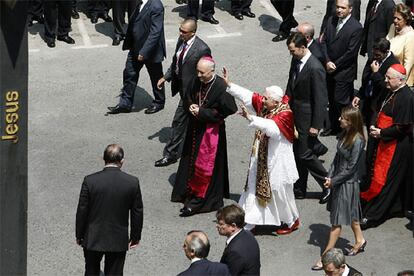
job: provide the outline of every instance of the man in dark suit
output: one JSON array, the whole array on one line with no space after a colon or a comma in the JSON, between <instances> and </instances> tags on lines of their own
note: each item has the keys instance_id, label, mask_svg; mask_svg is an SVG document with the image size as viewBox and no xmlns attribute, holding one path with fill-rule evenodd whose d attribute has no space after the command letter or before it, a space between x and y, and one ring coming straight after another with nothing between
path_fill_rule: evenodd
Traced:
<instances>
[{"instance_id":1,"label":"man in dark suit","mask_svg":"<svg viewBox=\"0 0 414 276\"><path fill-rule=\"evenodd\" d=\"M243 275L260 275L260 269L261 265L260 260L260 251L259 246L254 236L250 232L243 229L245 223L244 220L245 214L242 208L235 204L234 204L223 207L218 210L216 215L217 221L217 229L220 235L227 237L226 246L220 261L228 266L232 276Z\"/></svg>"},{"instance_id":2,"label":"man in dark suit","mask_svg":"<svg viewBox=\"0 0 414 276\"><path fill-rule=\"evenodd\" d=\"M114 32L114 36L113 40L112 45L115 46L119 45L121 41L125 39L126 33L127 25L125 21L125 15L126 11L129 19L131 17L138 3L141 3L141 0L111 0L113 20Z\"/></svg>"},{"instance_id":3,"label":"man in dark suit","mask_svg":"<svg viewBox=\"0 0 414 276\"><path fill-rule=\"evenodd\" d=\"M44 16L45 41L46 41L48 47L52 48L55 47L55 39L65 42L69 44L74 44L75 40L69 36L69 32L71 29L71 0L43 0ZM57 30L57 36L56 33L56 28Z\"/></svg>"},{"instance_id":4,"label":"man in dark suit","mask_svg":"<svg viewBox=\"0 0 414 276\"><path fill-rule=\"evenodd\" d=\"M316 144L321 144L317 138L319 131L322 127L326 112L327 98L327 92L325 75L325 71L318 59L312 55L307 46L307 41L305 36L301 33L294 33L288 39L286 44L293 58L292 59L286 93L289 98L289 104L293 112L295 125L298 133L298 137L294 142L293 147L299 178L294 185L295 198L299 199L303 199L306 195L308 172L309 171L321 187L323 191L320 201L321 204L326 203L329 197L330 193L329 189L324 188L325 177L327 176L327 172L318 158L314 150Z\"/></svg>"},{"instance_id":5,"label":"man in dark suit","mask_svg":"<svg viewBox=\"0 0 414 276\"><path fill-rule=\"evenodd\" d=\"M372 47L373 57L368 59L363 71L361 88L355 94L352 104L355 108L359 106L362 99L362 113L364 117L365 123L368 126L375 125L376 116L381 104L385 98L384 98L388 92L385 86L385 75L390 66L394 64L398 64L399 62L390 50L390 42L385 38L379 38L374 43Z\"/></svg>"},{"instance_id":6,"label":"man in dark suit","mask_svg":"<svg viewBox=\"0 0 414 276\"><path fill-rule=\"evenodd\" d=\"M293 0L271 0L272 5L273 5L282 18L282 22L279 27L279 29L276 35L272 40L273 42L277 42L285 40L289 36L290 32L291 29L297 27L298 23L294 17L293 15L294 9L294 5L295 1Z\"/></svg>"},{"instance_id":7,"label":"man in dark suit","mask_svg":"<svg viewBox=\"0 0 414 276\"><path fill-rule=\"evenodd\" d=\"M370 0L367 5L365 21L364 26L364 30L361 47L360 54L364 56L368 53L368 58L371 59L372 57L372 48L374 41L380 38L385 38L387 35L390 27L393 22L393 10L395 5L394 0Z\"/></svg>"},{"instance_id":8,"label":"man in dark suit","mask_svg":"<svg viewBox=\"0 0 414 276\"><path fill-rule=\"evenodd\" d=\"M314 26L309 23L305 22L306 23L300 23L296 28L296 30L304 35L307 41L307 47L310 51L312 55L316 57L321 63L324 67L326 63L325 59L325 55L324 55L320 44L319 41L314 39L315 29L314 31Z\"/></svg>"},{"instance_id":9,"label":"man in dark suit","mask_svg":"<svg viewBox=\"0 0 414 276\"><path fill-rule=\"evenodd\" d=\"M328 19L331 17L335 17L336 15L336 0L327 0L327 3L325 15L324 15L320 31L321 34L324 33L327 23ZM361 0L354 0L353 3L353 7L352 16L358 21L360 21L360 12Z\"/></svg>"},{"instance_id":10,"label":"man in dark suit","mask_svg":"<svg viewBox=\"0 0 414 276\"><path fill-rule=\"evenodd\" d=\"M215 13L214 8L215 0L202 0L201 14L200 19L203 21L208 22L212 24L219 24L219 21L213 17L214 13ZM187 3L187 16L188 18L192 18L196 20L198 20L199 6L199 0L188 0Z\"/></svg>"},{"instance_id":11,"label":"man in dark suit","mask_svg":"<svg viewBox=\"0 0 414 276\"><path fill-rule=\"evenodd\" d=\"M218 275L223 276L231 276L227 265L220 263L216 262L212 262L206 259L209 253L210 248L210 244L207 235L201 231L194 230L187 233L183 246L184 252L186 256L191 262L190 267L186 270L178 274L178 276L214 276Z\"/></svg>"},{"instance_id":12,"label":"man in dark suit","mask_svg":"<svg viewBox=\"0 0 414 276\"><path fill-rule=\"evenodd\" d=\"M242 16L246 16L254 19L255 15L253 12L252 13L250 8L252 1L252 0L231 0L231 11L234 17L239 20L243 20L244 17Z\"/></svg>"},{"instance_id":13,"label":"man in dark suit","mask_svg":"<svg viewBox=\"0 0 414 276\"><path fill-rule=\"evenodd\" d=\"M320 44L318 40L314 39L314 33L315 33L313 25L309 23L300 23L296 29L299 33L301 33L306 37L307 43L307 47L313 56L317 58L321 63L323 67L324 67L326 63L325 60L325 55L324 55ZM328 148L317 139L313 149L314 152L318 157L324 155L328 150ZM328 114L329 113L325 112L326 117L325 120L326 122L328 119Z\"/></svg>"},{"instance_id":14,"label":"man in dark suit","mask_svg":"<svg viewBox=\"0 0 414 276\"><path fill-rule=\"evenodd\" d=\"M361 43L363 29L360 23L352 16L354 0L336 0L336 16L328 18L326 29L321 42L322 48L325 55L327 75L327 80L329 104L329 110L330 128L325 130L321 135L325 136L338 134L341 130L338 119L340 116L342 108L350 104L352 98L354 93L354 81L357 77L358 57L358 53Z\"/></svg>"},{"instance_id":15,"label":"man in dark suit","mask_svg":"<svg viewBox=\"0 0 414 276\"><path fill-rule=\"evenodd\" d=\"M105 256L105 266L104 271L105 275L122 275L126 252L129 249L136 248L140 240L143 222L143 206L138 178L125 173L120 170L124 161L124 151L118 144L110 144L105 150L103 158L105 162L104 170L85 177L82 186L76 216L76 240L77 244L83 247L85 260L85 275L100 275L100 262L103 256ZM129 215L131 224L130 237L128 237L128 223Z\"/></svg>"},{"instance_id":16,"label":"man in dark suit","mask_svg":"<svg viewBox=\"0 0 414 276\"><path fill-rule=\"evenodd\" d=\"M157 86L158 81L163 75L162 62L166 54L164 31L164 6L160 0L144 0L141 5L138 5L130 19L126 36L123 46L123 50L129 50L123 75L123 87L121 92L119 104L114 107L108 107L110 114L127 113L131 111L134 101L134 96L141 69L145 65L148 71L151 81L154 97L152 104L145 110L146 114L156 113L164 108L165 100L165 92L163 86L160 90Z\"/></svg>"},{"instance_id":17,"label":"man in dark suit","mask_svg":"<svg viewBox=\"0 0 414 276\"><path fill-rule=\"evenodd\" d=\"M163 77L158 82L158 88L161 89L166 81L171 82L172 95L180 94L180 100L175 113L172 124L172 132L169 140L164 149L163 158L155 162L155 167L167 166L177 161L181 154L182 147L185 136L188 119L188 111L183 109L183 100L193 82L197 77L196 65L202 56L211 56L211 50L205 42L196 36L197 26L197 22L193 19L185 19L180 26L180 36L176 45L175 53L173 57L171 65Z\"/></svg>"}]
</instances>

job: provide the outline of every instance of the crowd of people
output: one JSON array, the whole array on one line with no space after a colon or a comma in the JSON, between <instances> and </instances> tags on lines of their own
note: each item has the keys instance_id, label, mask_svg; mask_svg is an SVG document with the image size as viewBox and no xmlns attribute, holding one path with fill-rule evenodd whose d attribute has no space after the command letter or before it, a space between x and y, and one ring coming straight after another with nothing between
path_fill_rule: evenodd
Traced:
<instances>
[{"instance_id":1,"label":"crowd of people","mask_svg":"<svg viewBox=\"0 0 414 276\"><path fill-rule=\"evenodd\" d=\"M183 246L185 254L192 262L191 268L179 275L260 275L260 249L254 236L262 225L275 225L278 236L290 234L300 228L299 211L294 201L306 198L309 172L321 188L319 204L326 204L330 215L331 228L327 246L311 270L324 270L329 275L361 275L358 271L346 265L342 251L335 248L343 225L350 225L355 237L355 242L350 249L345 249L345 255L354 256L364 251L367 245L362 230L380 225L389 218L405 215L414 208L413 170L414 140L414 31L412 25L413 2L395 4L393 0L371 0L367 3L364 27L359 23L361 0L328 0L319 38L315 39L315 27L305 22L298 24L293 16L293 1L270 1L275 4L288 5L292 13L286 16L281 13L283 21L274 41L286 41L286 48L292 57L286 89L273 85L266 88L263 94L241 87L230 80L230 70L224 67L221 75L217 72L214 51L197 34L197 13L191 13L199 1L187 1L189 17L180 24L179 35L170 66L164 75L162 65L166 52L164 33L164 8L161 0L144 0L138 4L129 18L122 49L128 50L119 104L109 108L108 114L130 113L133 108L134 96L141 68L145 65L149 73L155 99L144 113L151 114L161 111L165 103L165 82L170 82L173 95L179 94L180 100L173 118L171 136L164 149L162 158L154 163L155 167L165 167L180 160L171 197L171 202L181 202L180 217L186 217L206 212L217 211L217 231L228 238L221 262L225 266L207 260L210 245L206 234L199 230L189 231ZM76 223L76 240L84 249L87 275L94 274L103 255L109 254L108 271L122 272L126 249L135 247L139 243L142 227L142 201L138 180L120 171L123 161L123 149L117 144L108 146L104 153L105 169L85 178L80 195ZM223 207L223 198L229 198L229 163L227 157L226 118L237 112L236 99L241 102L240 114L255 131L245 187L237 204ZM327 153L328 149L317 136L334 136L338 140L335 157L329 169L325 169L319 157ZM233 3L233 15L240 20L245 16L255 16L250 9L251 1L233 1L244 7L239 11ZM359 54L367 57L360 89L354 90ZM213 1L203 1L201 19L217 25L214 15L205 10ZM128 213L131 217L131 235L128 239ZM123 188L114 190L110 185L118 185Z\"/></svg>"}]
</instances>

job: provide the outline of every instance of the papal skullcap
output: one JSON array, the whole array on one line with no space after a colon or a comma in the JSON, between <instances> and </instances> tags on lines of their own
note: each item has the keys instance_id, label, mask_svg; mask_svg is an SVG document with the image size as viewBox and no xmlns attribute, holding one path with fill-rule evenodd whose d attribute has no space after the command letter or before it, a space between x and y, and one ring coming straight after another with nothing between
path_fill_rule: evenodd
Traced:
<instances>
[{"instance_id":1,"label":"papal skullcap","mask_svg":"<svg viewBox=\"0 0 414 276\"><path fill-rule=\"evenodd\" d=\"M404 75L406 75L406 70L403 65L399 64L394 64L389 67L400 73Z\"/></svg>"},{"instance_id":2,"label":"papal skullcap","mask_svg":"<svg viewBox=\"0 0 414 276\"><path fill-rule=\"evenodd\" d=\"M273 99L279 102L281 101L285 93L284 92L279 86L269 86L271 87L267 87L266 90Z\"/></svg>"}]
</instances>

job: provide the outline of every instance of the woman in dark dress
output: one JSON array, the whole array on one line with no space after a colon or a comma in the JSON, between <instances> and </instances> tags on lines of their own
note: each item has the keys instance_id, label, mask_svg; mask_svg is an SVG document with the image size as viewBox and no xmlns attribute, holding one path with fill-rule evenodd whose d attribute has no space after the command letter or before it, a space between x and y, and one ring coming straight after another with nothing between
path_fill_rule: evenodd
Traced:
<instances>
[{"instance_id":1,"label":"woman in dark dress","mask_svg":"<svg viewBox=\"0 0 414 276\"><path fill-rule=\"evenodd\" d=\"M362 234L360 226L361 213L360 196L360 192L359 188L360 182L359 170L361 158L364 150L365 142L363 131L363 120L359 109L350 106L344 108L339 119L341 128L344 130L338 141L337 152L333 161L324 185L331 190L331 197L328 203L328 209L330 212L330 221L332 226L328 243L322 255L332 248L334 248L337 241L341 233L342 225L351 225L355 238L355 244L350 251L348 249L347 255L353 256L363 251L367 243ZM322 270L323 267L320 259L312 268L312 270Z\"/></svg>"}]
</instances>

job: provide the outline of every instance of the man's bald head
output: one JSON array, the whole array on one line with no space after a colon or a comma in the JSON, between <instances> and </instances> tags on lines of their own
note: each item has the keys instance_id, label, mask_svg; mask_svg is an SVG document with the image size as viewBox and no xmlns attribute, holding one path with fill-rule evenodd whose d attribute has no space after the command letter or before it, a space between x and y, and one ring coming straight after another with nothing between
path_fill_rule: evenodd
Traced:
<instances>
[{"instance_id":1,"label":"man's bald head","mask_svg":"<svg viewBox=\"0 0 414 276\"><path fill-rule=\"evenodd\" d=\"M209 240L206 234L202 231L197 230L193 230L189 232L188 231L184 244L184 248L186 255L189 259L193 259L194 257L201 258L205 258L209 255L210 245Z\"/></svg>"},{"instance_id":2,"label":"man's bald head","mask_svg":"<svg viewBox=\"0 0 414 276\"><path fill-rule=\"evenodd\" d=\"M115 164L119 166L121 166L123 162L124 158L124 151L122 147L118 144L111 144L107 146L104 152L103 157L105 164Z\"/></svg>"},{"instance_id":3,"label":"man's bald head","mask_svg":"<svg viewBox=\"0 0 414 276\"><path fill-rule=\"evenodd\" d=\"M311 40L313 40L315 31L314 28L314 26L309 23L305 22L298 25L296 29L297 29L297 31L303 34L306 38L308 42Z\"/></svg>"},{"instance_id":4,"label":"man's bald head","mask_svg":"<svg viewBox=\"0 0 414 276\"><path fill-rule=\"evenodd\" d=\"M213 78L215 69L215 64L214 60L210 57L202 57L197 64L197 75L201 82L206 83L210 81Z\"/></svg>"}]
</instances>

